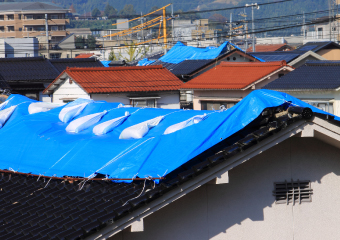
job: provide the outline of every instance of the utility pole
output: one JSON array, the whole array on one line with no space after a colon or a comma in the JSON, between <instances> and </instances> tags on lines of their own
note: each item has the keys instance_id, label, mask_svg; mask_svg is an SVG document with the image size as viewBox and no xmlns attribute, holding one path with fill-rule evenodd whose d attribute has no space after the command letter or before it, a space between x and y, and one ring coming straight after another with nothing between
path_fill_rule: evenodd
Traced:
<instances>
[{"instance_id":1,"label":"utility pole","mask_svg":"<svg viewBox=\"0 0 340 240\"><path fill-rule=\"evenodd\" d=\"M230 36L229 40L231 43L232 37L232 13L230 13L230 25L229 23L230 27L229 25L230 29Z\"/></svg>"},{"instance_id":2,"label":"utility pole","mask_svg":"<svg viewBox=\"0 0 340 240\"><path fill-rule=\"evenodd\" d=\"M329 40L332 41L332 0L328 0L329 10Z\"/></svg>"},{"instance_id":3,"label":"utility pole","mask_svg":"<svg viewBox=\"0 0 340 240\"><path fill-rule=\"evenodd\" d=\"M306 38L306 32L305 19L305 15L303 11L303 35L305 40Z\"/></svg>"},{"instance_id":4,"label":"utility pole","mask_svg":"<svg viewBox=\"0 0 340 240\"><path fill-rule=\"evenodd\" d=\"M259 5L257 3L253 3L252 4L248 4L244 5L247 7L251 7L252 9L252 47L254 53L255 51L255 33L254 18L254 7L256 7L256 9L259 9Z\"/></svg>"},{"instance_id":5,"label":"utility pole","mask_svg":"<svg viewBox=\"0 0 340 240\"><path fill-rule=\"evenodd\" d=\"M173 7L173 2L171 5L171 10L172 14L171 12L172 24L172 47L174 44L174 22Z\"/></svg>"},{"instance_id":6,"label":"utility pole","mask_svg":"<svg viewBox=\"0 0 340 240\"><path fill-rule=\"evenodd\" d=\"M48 14L45 14L45 26L46 34L47 48L47 58L49 58L49 40L48 25Z\"/></svg>"},{"instance_id":7,"label":"utility pole","mask_svg":"<svg viewBox=\"0 0 340 240\"><path fill-rule=\"evenodd\" d=\"M141 18L142 32L141 30L142 34L142 38L141 36L142 42L146 41L144 39L144 31L143 18L142 11L141 13ZM143 48L144 56L146 54L144 42L143 44Z\"/></svg>"}]
</instances>

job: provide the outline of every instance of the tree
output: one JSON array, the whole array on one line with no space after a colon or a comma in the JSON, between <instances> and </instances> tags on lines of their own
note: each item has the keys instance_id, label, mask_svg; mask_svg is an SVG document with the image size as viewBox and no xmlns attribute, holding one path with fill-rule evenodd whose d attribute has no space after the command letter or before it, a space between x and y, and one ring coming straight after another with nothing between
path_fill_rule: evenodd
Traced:
<instances>
[{"instance_id":1,"label":"tree","mask_svg":"<svg viewBox=\"0 0 340 240\"><path fill-rule=\"evenodd\" d=\"M87 47L90 48L95 48L96 46L96 40L94 36L92 35L88 35L86 41Z\"/></svg>"},{"instance_id":2,"label":"tree","mask_svg":"<svg viewBox=\"0 0 340 240\"><path fill-rule=\"evenodd\" d=\"M85 42L82 36L77 36L75 40L75 47L79 49L80 49L84 48L85 44Z\"/></svg>"},{"instance_id":3,"label":"tree","mask_svg":"<svg viewBox=\"0 0 340 240\"><path fill-rule=\"evenodd\" d=\"M118 60L117 56L115 54L113 49L111 47L111 50L108 57L108 60L113 61L114 60Z\"/></svg>"},{"instance_id":4,"label":"tree","mask_svg":"<svg viewBox=\"0 0 340 240\"><path fill-rule=\"evenodd\" d=\"M109 17L113 17L117 15L117 10L113 7L111 5L107 4L104 10L104 12L105 16Z\"/></svg>"},{"instance_id":5,"label":"tree","mask_svg":"<svg viewBox=\"0 0 340 240\"><path fill-rule=\"evenodd\" d=\"M125 17L123 16L135 15L136 13L132 4L126 4L124 7L119 13L120 16Z\"/></svg>"},{"instance_id":6,"label":"tree","mask_svg":"<svg viewBox=\"0 0 340 240\"><path fill-rule=\"evenodd\" d=\"M100 10L97 8L95 8L93 9L91 15L92 13L92 17L99 17L101 14Z\"/></svg>"}]
</instances>

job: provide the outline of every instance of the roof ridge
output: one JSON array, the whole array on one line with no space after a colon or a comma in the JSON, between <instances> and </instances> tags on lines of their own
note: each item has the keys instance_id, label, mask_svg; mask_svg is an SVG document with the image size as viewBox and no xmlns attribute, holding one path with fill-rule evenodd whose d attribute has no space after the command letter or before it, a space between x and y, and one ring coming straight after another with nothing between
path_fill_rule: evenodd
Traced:
<instances>
[{"instance_id":1,"label":"roof ridge","mask_svg":"<svg viewBox=\"0 0 340 240\"><path fill-rule=\"evenodd\" d=\"M151 66L133 66L115 67L93 67L87 68L68 67L67 66L66 71L117 71L136 70L141 70L156 69L160 69L165 68L161 65L153 65Z\"/></svg>"}]
</instances>

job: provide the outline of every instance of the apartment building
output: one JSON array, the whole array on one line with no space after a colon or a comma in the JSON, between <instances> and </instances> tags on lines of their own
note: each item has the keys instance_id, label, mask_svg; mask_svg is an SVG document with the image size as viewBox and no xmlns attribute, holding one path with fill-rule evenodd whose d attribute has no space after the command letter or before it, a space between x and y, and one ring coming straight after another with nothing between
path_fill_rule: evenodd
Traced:
<instances>
[{"instance_id":1,"label":"apartment building","mask_svg":"<svg viewBox=\"0 0 340 240\"><path fill-rule=\"evenodd\" d=\"M38 37L46 36L46 23L45 14L47 14L48 21L49 41L51 43L59 42L61 40L66 36L66 26L69 22L69 20L65 18L65 14L69 11L53 4L34 2L18 2L16 3L12 2L10 3L0 3L0 38L21 38Z\"/></svg>"}]
</instances>

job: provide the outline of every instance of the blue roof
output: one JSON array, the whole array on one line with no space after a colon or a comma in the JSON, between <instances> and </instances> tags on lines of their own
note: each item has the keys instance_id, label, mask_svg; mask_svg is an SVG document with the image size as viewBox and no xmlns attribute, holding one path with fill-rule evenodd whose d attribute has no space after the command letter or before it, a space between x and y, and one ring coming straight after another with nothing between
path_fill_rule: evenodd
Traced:
<instances>
[{"instance_id":1,"label":"blue roof","mask_svg":"<svg viewBox=\"0 0 340 240\"><path fill-rule=\"evenodd\" d=\"M302 55L302 52L289 51L285 51L279 52L281 51L277 51L273 52L260 52L248 53L251 55L255 57L257 57L265 61L266 62L276 61L280 61L285 60L287 63Z\"/></svg>"},{"instance_id":2,"label":"blue roof","mask_svg":"<svg viewBox=\"0 0 340 240\"><path fill-rule=\"evenodd\" d=\"M108 103L104 101L90 102L77 118L108 110L107 114L100 120L98 124L124 115L127 110L132 114L120 125L106 135L97 136L92 133L94 125L78 133L69 133L64 130L69 125L60 121L58 116L64 106L49 111L32 114L28 114L28 106L35 101L19 95L10 95L6 109L14 105L18 106L9 119L0 130L0 146L1 154L0 169L8 169L27 173L42 174L46 176L82 176L89 177L99 173L115 178L151 177L162 176L172 171L245 127L260 115L265 108L280 106L287 103L304 107L308 106L315 112L326 113L284 93L267 90L256 90L251 93L240 102L230 109L225 111L201 111L174 109L164 109L120 107L118 103ZM143 137L139 139L119 139L120 135L125 128L159 116L166 116L163 120ZM169 134L163 134L168 127L198 115L206 114L205 120Z\"/></svg>"},{"instance_id":3,"label":"blue roof","mask_svg":"<svg viewBox=\"0 0 340 240\"><path fill-rule=\"evenodd\" d=\"M307 61L306 63L295 70L270 83L262 88L277 90L317 90L336 89L340 87L340 61Z\"/></svg>"},{"instance_id":4,"label":"blue roof","mask_svg":"<svg viewBox=\"0 0 340 240\"><path fill-rule=\"evenodd\" d=\"M334 42L330 41L325 41L321 42L308 42L305 44L296 49L295 51L302 51L306 52L310 50L314 52L318 52L319 50L326 49L340 49L340 45Z\"/></svg>"},{"instance_id":5,"label":"blue roof","mask_svg":"<svg viewBox=\"0 0 340 240\"><path fill-rule=\"evenodd\" d=\"M109 64L111 61L100 61L104 67L110 67Z\"/></svg>"}]
</instances>

